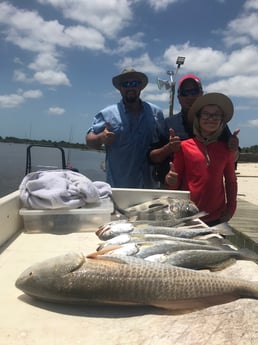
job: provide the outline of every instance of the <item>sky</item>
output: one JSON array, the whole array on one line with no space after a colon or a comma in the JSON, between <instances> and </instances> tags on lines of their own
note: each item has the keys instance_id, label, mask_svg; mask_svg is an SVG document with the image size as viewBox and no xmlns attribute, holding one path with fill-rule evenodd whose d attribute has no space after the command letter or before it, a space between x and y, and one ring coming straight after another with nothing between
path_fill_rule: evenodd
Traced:
<instances>
[{"instance_id":1,"label":"sky","mask_svg":"<svg viewBox=\"0 0 258 345\"><path fill-rule=\"evenodd\" d=\"M204 92L223 92L231 98L235 109L234 116L229 125L231 132L240 127L239 139L241 148L258 145L258 0L101 0L16 0L0 1L0 132L1 137L12 136L23 138L81 143L85 143L85 135L92 122L94 115L106 106L120 101L120 94L112 85L112 77L120 73L123 68L131 66L147 74L150 82L141 94L142 99L154 103L162 108L165 116L169 115L169 91L165 87L158 89L157 82L158 78L171 83L172 78L175 83L184 74L193 73L201 77ZM184 63L178 70L176 62L178 56L186 57ZM178 112L180 108L175 94L174 113ZM173 71L172 77L166 72Z\"/></svg>"}]
</instances>

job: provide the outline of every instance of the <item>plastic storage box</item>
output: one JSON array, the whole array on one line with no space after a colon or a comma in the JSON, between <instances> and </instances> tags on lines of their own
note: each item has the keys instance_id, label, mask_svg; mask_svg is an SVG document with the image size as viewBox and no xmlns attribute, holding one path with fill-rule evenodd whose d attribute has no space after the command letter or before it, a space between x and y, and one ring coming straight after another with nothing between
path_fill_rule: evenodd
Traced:
<instances>
[{"instance_id":1,"label":"plastic storage box","mask_svg":"<svg viewBox=\"0 0 258 345\"><path fill-rule=\"evenodd\" d=\"M49 232L54 233L63 232L67 233L79 231L96 231L99 226L110 221L113 210L113 202L108 198L101 199L100 203L89 204L83 208L73 209L38 210L31 210L24 208L20 208L19 214L23 217L24 225L24 232Z\"/></svg>"}]
</instances>

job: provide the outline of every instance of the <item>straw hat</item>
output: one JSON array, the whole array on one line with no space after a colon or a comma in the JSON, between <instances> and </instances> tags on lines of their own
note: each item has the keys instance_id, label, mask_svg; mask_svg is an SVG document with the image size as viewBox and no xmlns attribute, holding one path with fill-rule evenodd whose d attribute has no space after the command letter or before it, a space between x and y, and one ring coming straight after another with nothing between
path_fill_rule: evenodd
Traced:
<instances>
[{"instance_id":1,"label":"straw hat","mask_svg":"<svg viewBox=\"0 0 258 345\"><path fill-rule=\"evenodd\" d=\"M194 118L197 114L204 106L212 104L215 105L219 106L222 110L224 114L224 122L226 123L230 121L233 115L234 109L233 104L229 97L221 93L208 93L199 97L198 97L191 107L188 114L188 118L190 122L193 122Z\"/></svg>"},{"instance_id":2,"label":"straw hat","mask_svg":"<svg viewBox=\"0 0 258 345\"><path fill-rule=\"evenodd\" d=\"M148 78L144 73L137 71L133 68L132 67L128 67L128 68L123 69L123 71L118 75L112 78L112 82L115 88L119 89L122 81L126 81L127 77L134 78L141 81L141 90L145 88L148 83Z\"/></svg>"}]
</instances>

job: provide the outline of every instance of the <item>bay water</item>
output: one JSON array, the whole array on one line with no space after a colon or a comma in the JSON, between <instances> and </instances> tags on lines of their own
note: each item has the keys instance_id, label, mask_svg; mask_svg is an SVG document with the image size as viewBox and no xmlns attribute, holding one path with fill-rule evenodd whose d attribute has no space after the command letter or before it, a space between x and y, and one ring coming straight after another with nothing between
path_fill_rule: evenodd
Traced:
<instances>
[{"instance_id":1,"label":"bay water","mask_svg":"<svg viewBox=\"0 0 258 345\"><path fill-rule=\"evenodd\" d=\"M0 197L17 190L21 182L25 175L26 169L26 154L28 145L24 144L8 143L0 142ZM105 181L105 173L102 168L105 157L105 153L103 152L91 150L71 149L65 149L66 164L69 161L73 168L77 169L81 173L93 181ZM50 169L62 167L60 151L55 149L34 147L31 151L31 159L32 171L39 170L42 165L46 165L50 167Z\"/></svg>"}]
</instances>

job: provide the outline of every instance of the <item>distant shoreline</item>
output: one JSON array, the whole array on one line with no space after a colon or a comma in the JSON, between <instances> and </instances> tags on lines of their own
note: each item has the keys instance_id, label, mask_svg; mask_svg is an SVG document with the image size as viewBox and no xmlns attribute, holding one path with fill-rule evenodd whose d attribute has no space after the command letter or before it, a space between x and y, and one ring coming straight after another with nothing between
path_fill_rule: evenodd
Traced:
<instances>
[{"instance_id":1,"label":"distant shoreline","mask_svg":"<svg viewBox=\"0 0 258 345\"><path fill-rule=\"evenodd\" d=\"M93 150L86 145L87 144L78 143L74 143L63 141L58 141L60 142L48 140L41 140L23 139L12 137L7 137L4 139L0 137L0 142L5 143L21 144L34 145L40 145L45 146L56 147L58 146L64 148L71 148L83 150ZM98 151L104 151L104 147L103 149L95 150Z\"/></svg>"},{"instance_id":2,"label":"distant shoreline","mask_svg":"<svg viewBox=\"0 0 258 345\"><path fill-rule=\"evenodd\" d=\"M240 156L238 162L253 163L257 163L258 161L258 153L242 153L241 151Z\"/></svg>"},{"instance_id":3,"label":"distant shoreline","mask_svg":"<svg viewBox=\"0 0 258 345\"><path fill-rule=\"evenodd\" d=\"M10 137L2 138L0 135L0 142L7 143L22 144L33 145L37 145L58 146L64 148L71 148L83 150L92 150L92 148L89 148L86 144L80 143L74 143L63 141L40 140L36 140L23 138ZM238 162L244 162L257 163L258 161L258 145L254 146L249 147L251 148L245 148L241 149L240 157L239 158ZM97 150L95 151L105 151L105 150L104 146L103 149Z\"/></svg>"}]
</instances>

